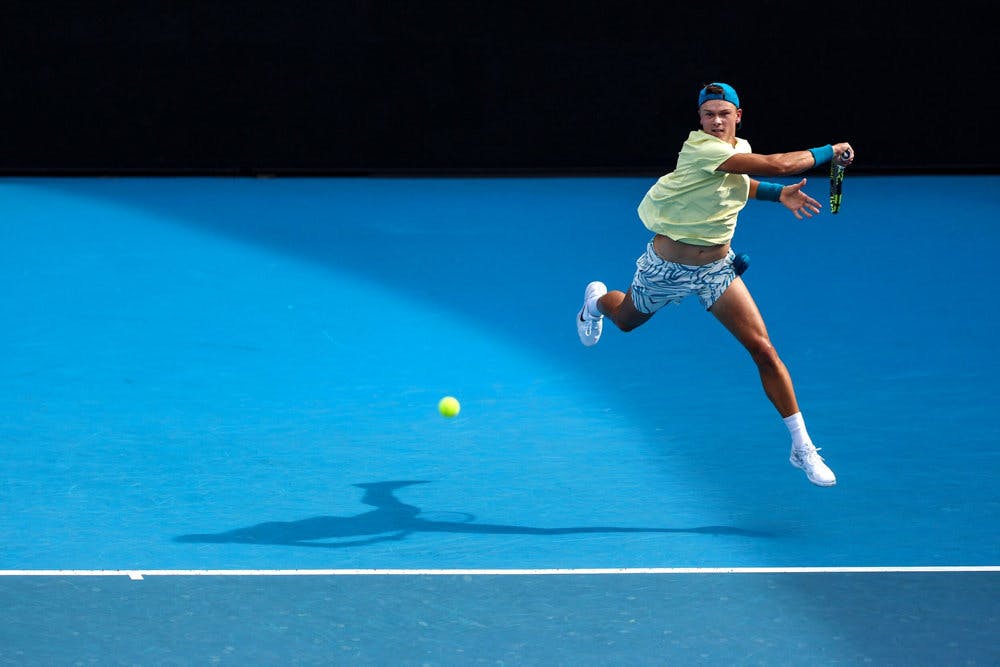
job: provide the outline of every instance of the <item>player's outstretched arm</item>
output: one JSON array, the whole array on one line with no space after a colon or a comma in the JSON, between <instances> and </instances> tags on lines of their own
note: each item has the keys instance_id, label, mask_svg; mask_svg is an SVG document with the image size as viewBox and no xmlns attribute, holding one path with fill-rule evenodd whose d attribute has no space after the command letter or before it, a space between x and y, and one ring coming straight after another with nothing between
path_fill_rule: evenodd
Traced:
<instances>
[{"instance_id":1,"label":"player's outstretched arm","mask_svg":"<svg viewBox=\"0 0 1000 667\"><path fill-rule=\"evenodd\" d=\"M841 164L848 165L855 159L854 150L847 141L806 150L769 154L745 153L734 154L719 166L717 170L729 173L762 175L763 176L784 176L798 174L812 168L826 163L833 159L841 160ZM842 160L841 156L849 153L848 157Z\"/></svg>"}]
</instances>

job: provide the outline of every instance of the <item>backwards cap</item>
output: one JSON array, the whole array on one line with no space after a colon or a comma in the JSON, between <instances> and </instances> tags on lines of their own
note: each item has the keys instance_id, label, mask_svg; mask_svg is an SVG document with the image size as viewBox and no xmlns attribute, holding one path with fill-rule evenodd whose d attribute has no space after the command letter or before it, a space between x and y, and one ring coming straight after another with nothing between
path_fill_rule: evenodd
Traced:
<instances>
[{"instance_id":1,"label":"backwards cap","mask_svg":"<svg viewBox=\"0 0 1000 667\"><path fill-rule=\"evenodd\" d=\"M720 99L731 103L740 109L740 103L738 95L733 87L728 84L719 82L714 82L703 88L699 93L698 104L699 108L705 101ZM707 92L708 86L717 86L722 89L723 93L711 93Z\"/></svg>"}]
</instances>

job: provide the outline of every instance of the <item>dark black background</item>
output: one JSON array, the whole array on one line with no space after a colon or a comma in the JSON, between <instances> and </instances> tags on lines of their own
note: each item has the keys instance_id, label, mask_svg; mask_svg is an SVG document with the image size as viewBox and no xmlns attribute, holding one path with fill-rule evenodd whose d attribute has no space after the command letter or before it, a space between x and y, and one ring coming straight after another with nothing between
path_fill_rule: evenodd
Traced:
<instances>
[{"instance_id":1,"label":"dark black background","mask_svg":"<svg viewBox=\"0 0 1000 667\"><path fill-rule=\"evenodd\" d=\"M656 173L670 166L687 132L697 127L696 96L702 83L723 79L738 88L744 110L743 135L758 152L780 152L849 139L858 151L857 171L999 171L1000 163L992 141L998 122L996 31L992 2L944 3L920 10L898 3L672 2L370 1L40 2L4 2L0 14L3 141L0 168L4 173L121 172L349 173L532 172Z\"/></svg>"}]
</instances>

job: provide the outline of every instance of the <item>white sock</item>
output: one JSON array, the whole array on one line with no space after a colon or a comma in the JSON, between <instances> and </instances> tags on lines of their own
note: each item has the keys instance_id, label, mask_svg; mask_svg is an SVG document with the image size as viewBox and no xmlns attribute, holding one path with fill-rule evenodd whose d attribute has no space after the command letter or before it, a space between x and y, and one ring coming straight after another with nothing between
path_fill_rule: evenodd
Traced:
<instances>
[{"instance_id":1,"label":"white sock","mask_svg":"<svg viewBox=\"0 0 1000 667\"><path fill-rule=\"evenodd\" d=\"M603 316L597 306L597 301L599 297L593 298L587 301L586 306L586 311L589 316L593 318L599 318Z\"/></svg>"},{"instance_id":2,"label":"white sock","mask_svg":"<svg viewBox=\"0 0 1000 667\"><path fill-rule=\"evenodd\" d=\"M807 431L801 411L783 419L783 420L791 435L793 447L799 447L812 442Z\"/></svg>"}]
</instances>

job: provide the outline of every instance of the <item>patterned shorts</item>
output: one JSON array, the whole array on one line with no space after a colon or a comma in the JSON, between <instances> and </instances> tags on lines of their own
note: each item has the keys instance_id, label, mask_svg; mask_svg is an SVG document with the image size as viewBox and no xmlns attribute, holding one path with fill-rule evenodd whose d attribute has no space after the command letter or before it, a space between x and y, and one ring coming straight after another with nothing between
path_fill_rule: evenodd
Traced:
<instances>
[{"instance_id":1,"label":"patterned shorts","mask_svg":"<svg viewBox=\"0 0 1000 667\"><path fill-rule=\"evenodd\" d=\"M636 260L637 269L631 285L632 300L637 310L647 314L652 314L665 305L679 302L689 295L696 295L707 311L719 299L736 277L732 264L736 254L730 250L727 257L702 266L685 265L666 261L657 255L650 240L645 253Z\"/></svg>"}]
</instances>

